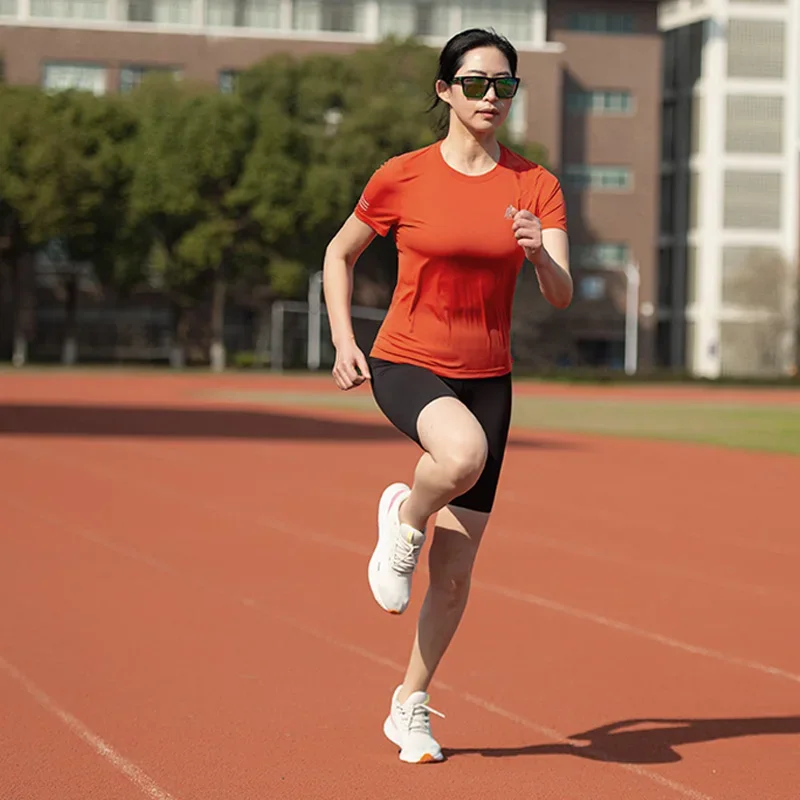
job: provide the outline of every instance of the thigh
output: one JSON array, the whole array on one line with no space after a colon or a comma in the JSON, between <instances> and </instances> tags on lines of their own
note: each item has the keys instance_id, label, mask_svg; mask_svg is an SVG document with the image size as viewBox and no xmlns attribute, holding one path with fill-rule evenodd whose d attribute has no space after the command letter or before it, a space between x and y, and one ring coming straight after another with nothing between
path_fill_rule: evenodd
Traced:
<instances>
[{"instance_id":1,"label":"thigh","mask_svg":"<svg viewBox=\"0 0 800 800\"><path fill-rule=\"evenodd\" d=\"M430 371L415 365L391 362L371 357L369 361L372 392L378 406L386 417L397 429L423 448L418 429L418 421L421 411L439 398L455 398L455 391L445 380Z\"/></svg>"},{"instance_id":2,"label":"thigh","mask_svg":"<svg viewBox=\"0 0 800 800\"><path fill-rule=\"evenodd\" d=\"M488 452L485 466L480 477L470 490L452 501L451 506L486 513L492 512L507 445L510 424L512 404L512 384L510 374L499 377L465 382L464 389L460 393L460 399L474 416L482 428L486 438Z\"/></svg>"},{"instance_id":3,"label":"thigh","mask_svg":"<svg viewBox=\"0 0 800 800\"><path fill-rule=\"evenodd\" d=\"M442 464L448 463L456 469L480 470L487 456L487 440L481 425L470 410L458 396L458 381L451 384L456 395L438 398L427 405L418 416L417 428L421 445L436 461Z\"/></svg>"}]
</instances>

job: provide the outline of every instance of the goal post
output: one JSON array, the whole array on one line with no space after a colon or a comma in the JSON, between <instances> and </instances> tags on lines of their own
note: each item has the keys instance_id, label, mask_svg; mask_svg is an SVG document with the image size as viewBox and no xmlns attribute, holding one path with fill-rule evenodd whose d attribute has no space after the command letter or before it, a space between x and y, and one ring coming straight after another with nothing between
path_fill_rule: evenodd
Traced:
<instances>
[{"instance_id":1,"label":"goal post","mask_svg":"<svg viewBox=\"0 0 800 800\"><path fill-rule=\"evenodd\" d=\"M329 319L324 304L314 305L306 302L278 300L273 303L271 309L271 326L269 348L270 369L275 372L296 369L305 369L312 371L332 367L336 355L331 340ZM353 305L351 314L356 341L365 352L369 350L386 313L381 309Z\"/></svg>"}]
</instances>

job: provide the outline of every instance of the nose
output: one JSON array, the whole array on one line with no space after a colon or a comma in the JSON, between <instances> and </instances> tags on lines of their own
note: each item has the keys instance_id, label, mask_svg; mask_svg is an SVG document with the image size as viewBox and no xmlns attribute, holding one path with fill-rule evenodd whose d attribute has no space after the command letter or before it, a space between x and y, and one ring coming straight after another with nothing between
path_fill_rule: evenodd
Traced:
<instances>
[{"instance_id":1,"label":"nose","mask_svg":"<svg viewBox=\"0 0 800 800\"><path fill-rule=\"evenodd\" d=\"M489 88L484 96L484 100L493 101L498 99L497 95L495 91L495 87L494 84L490 84Z\"/></svg>"}]
</instances>

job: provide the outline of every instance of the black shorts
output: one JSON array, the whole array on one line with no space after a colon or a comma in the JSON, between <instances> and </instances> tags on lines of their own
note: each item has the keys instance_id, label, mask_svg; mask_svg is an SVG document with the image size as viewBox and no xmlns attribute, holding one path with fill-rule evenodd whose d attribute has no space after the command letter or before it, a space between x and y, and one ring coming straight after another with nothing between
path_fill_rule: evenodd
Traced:
<instances>
[{"instance_id":1,"label":"black shorts","mask_svg":"<svg viewBox=\"0 0 800 800\"><path fill-rule=\"evenodd\" d=\"M469 409L481 426L487 438L488 456L482 474L472 488L451 502L452 506L488 513L493 507L509 434L512 400L512 385L510 373L498 377L467 379L454 379L440 376L429 370L415 365L396 363L369 357L373 395L380 409L394 426L421 447L417 429L417 419L423 408L439 397L455 397Z\"/></svg>"}]
</instances>

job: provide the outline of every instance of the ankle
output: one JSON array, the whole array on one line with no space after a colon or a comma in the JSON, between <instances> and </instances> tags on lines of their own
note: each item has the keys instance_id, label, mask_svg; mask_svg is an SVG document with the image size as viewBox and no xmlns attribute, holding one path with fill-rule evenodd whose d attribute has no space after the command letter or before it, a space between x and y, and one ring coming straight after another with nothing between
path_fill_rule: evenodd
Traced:
<instances>
[{"instance_id":1,"label":"ankle","mask_svg":"<svg viewBox=\"0 0 800 800\"><path fill-rule=\"evenodd\" d=\"M397 696L397 700L400 705L403 705L411 696L413 694L417 692L427 692L427 688L404 683L400 691Z\"/></svg>"},{"instance_id":2,"label":"ankle","mask_svg":"<svg viewBox=\"0 0 800 800\"><path fill-rule=\"evenodd\" d=\"M402 501L398 509L398 517L401 524L405 524L420 532L424 532L427 520L425 519L420 519L417 515L413 514L413 506L410 513L408 507L409 505L408 498Z\"/></svg>"}]
</instances>

